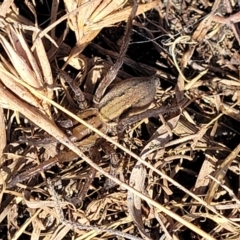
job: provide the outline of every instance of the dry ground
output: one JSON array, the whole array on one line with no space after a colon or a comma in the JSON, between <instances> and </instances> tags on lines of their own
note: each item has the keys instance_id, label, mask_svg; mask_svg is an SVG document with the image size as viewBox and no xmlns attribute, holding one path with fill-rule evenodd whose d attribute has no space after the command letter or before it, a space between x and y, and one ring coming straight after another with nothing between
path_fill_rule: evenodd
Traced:
<instances>
[{"instance_id":1,"label":"dry ground","mask_svg":"<svg viewBox=\"0 0 240 240\"><path fill-rule=\"evenodd\" d=\"M118 184L106 190L107 174L112 173L109 155L99 147L100 161L95 166L89 149L83 149L84 155L66 136L67 130L59 126L59 119L67 121L71 119L68 110L76 114L79 110L73 93L65 79L58 77L62 68L77 84L91 100L93 93L88 93L86 81L101 81L117 60L126 32L126 23L132 8L132 1L108 0L76 1L72 0L54 1L5 1L0 6L0 48L0 154L1 158L0 179L0 239L184 239L240 239L240 156L240 116L239 111L240 77L240 33L239 29L240 13L240 2L227 0L203 1L139 1L138 10L132 23L130 43L121 68L118 72L117 80L155 75L161 81L153 105L157 108L165 107L162 115L151 117L127 127L121 135L110 133L108 140L119 158L118 169L112 179ZM97 168L93 182L83 191L93 170L89 164Z\"/></svg>"}]
</instances>

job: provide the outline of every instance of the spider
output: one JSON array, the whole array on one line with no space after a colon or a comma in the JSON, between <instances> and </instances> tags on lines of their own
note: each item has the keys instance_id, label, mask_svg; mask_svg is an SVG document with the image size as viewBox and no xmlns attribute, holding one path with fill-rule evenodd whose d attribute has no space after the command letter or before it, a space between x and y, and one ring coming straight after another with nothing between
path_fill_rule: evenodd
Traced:
<instances>
[{"instance_id":1,"label":"spider","mask_svg":"<svg viewBox=\"0 0 240 240\"><path fill-rule=\"evenodd\" d=\"M77 115L84 120L105 134L111 132L114 125L118 125L118 122L124 122L124 125L127 125L128 119L132 119L132 117L128 118L126 113L132 113L136 111L138 112L147 108L151 104L154 99L159 82L158 78L152 77L137 77L133 78L130 78L118 83L102 98L97 107L93 108L87 108L81 111ZM91 132L88 128L81 124L76 124L72 129L70 139L75 142L77 146L82 147L88 150L92 158L97 164L100 160L98 149L100 145L105 152L112 157L112 166L118 164L118 158L111 147L106 142L98 140L99 136L96 134ZM57 159L53 158L39 165L38 166L20 174L11 181L8 186L10 187L14 186L17 182L21 182L43 170L47 169L61 159L69 158L70 159L76 157L74 154L70 156L63 153ZM89 176L81 192L77 198L80 199L84 197L96 173L94 169L87 175ZM110 171L111 175L116 169L111 166ZM141 113L137 114L141 116ZM109 183L105 185L111 185Z\"/></svg>"},{"instance_id":2,"label":"spider","mask_svg":"<svg viewBox=\"0 0 240 240\"><path fill-rule=\"evenodd\" d=\"M115 122L115 126L119 124L122 128L129 123L131 124L142 118L149 117L153 112L148 112L144 115L143 111L147 109L154 99L159 81L156 77L142 77L130 78L118 83L113 87L104 95L105 91L115 78L123 62L123 58L127 50L130 39L130 32L133 18L136 12L136 7L134 5L128 21L126 31L120 51L119 57L114 65L110 69L99 85L94 96L92 105L86 102L84 95L84 93L78 88L73 83L62 71L61 73L74 91L82 110L78 114L78 116L105 134L111 132L111 127ZM95 162L99 162L100 157L97 150L100 144L99 137L91 132L84 126L80 124L73 126L71 140L76 142L77 146L91 146L89 152ZM66 156L64 152L62 155L48 160L34 168L20 174L11 180L7 187L12 187L18 182L24 181L30 177L35 175L41 171L48 168L59 161L63 161ZM96 173L94 169L91 170L81 192L78 197L80 199L85 196L88 189ZM117 157L108 145L103 144L102 149L112 156L114 165L116 165L118 161ZM139 113L128 118L128 113ZM114 168L110 168L110 173L114 172ZM74 153L71 157L67 156L70 159L75 157Z\"/></svg>"},{"instance_id":3,"label":"spider","mask_svg":"<svg viewBox=\"0 0 240 240\"><path fill-rule=\"evenodd\" d=\"M80 112L78 116L105 134L110 133L112 134L113 125L118 126L118 123L124 121L126 126L128 120L133 118L126 117L131 113L131 114L147 108L153 102L159 82L159 80L153 77L137 77L135 78L130 78L120 82L113 87L100 101L97 108L88 108ZM99 140L99 136L91 131L82 124L78 124L72 128L72 140L75 141L78 146L82 147L87 146L87 147L92 146L89 151L90 155L98 163L100 159L98 148L101 147L107 155L111 158L110 172L113 176L116 169L115 169L118 165L119 161L114 149L105 141ZM95 170L92 169L87 181L80 195L85 196L89 186L95 175ZM112 184L108 180L105 188L110 188ZM78 199L82 197L78 197Z\"/></svg>"}]
</instances>

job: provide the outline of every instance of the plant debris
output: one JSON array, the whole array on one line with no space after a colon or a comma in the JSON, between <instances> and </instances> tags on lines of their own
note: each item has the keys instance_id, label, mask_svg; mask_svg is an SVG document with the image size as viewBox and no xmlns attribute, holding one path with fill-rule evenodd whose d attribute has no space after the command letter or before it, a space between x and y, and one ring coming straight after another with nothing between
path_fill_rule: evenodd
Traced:
<instances>
[{"instance_id":1,"label":"plant debris","mask_svg":"<svg viewBox=\"0 0 240 240\"><path fill-rule=\"evenodd\" d=\"M1 48L0 63L0 152L1 159L0 178L1 193L0 227L1 239L201 239L240 239L239 213L240 200L240 157L239 76L240 57L239 53L240 35L238 23L240 19L239 2L226 0L206 1L126 1L112 0L76 1L72 0L54 1L17 1L5 0L0 6L0 44ZM115 108L112 119L103 119L103 105L107 116Z\"/></svg>"}]
</instances>

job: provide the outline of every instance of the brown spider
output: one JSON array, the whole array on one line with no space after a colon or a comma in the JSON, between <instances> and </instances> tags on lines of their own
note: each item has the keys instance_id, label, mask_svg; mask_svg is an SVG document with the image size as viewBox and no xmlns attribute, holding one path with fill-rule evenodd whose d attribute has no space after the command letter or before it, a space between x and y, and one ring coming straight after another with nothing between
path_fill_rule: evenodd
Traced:
<instances>
[{"instance_id":1,"label":"brown spider","mask_svg":"<svg viewBox=\"0 0 240 240\"><path fill-rule=\"evenodd\" d=\"M113 123L117 124L119 121L125 125L129 124L128 123L127 113L132 112L130 113L142 111L150 105L154 98L159 81L153 77L138 77L125 80L117 84L104 96L103 96L106 89L115 78L123 62L123 58L126 52L130 40L130 36L132 21L135 15L137 6L134 5L130 16L128 20L126 31L120 51L119 57L115 64L110 69L104 78L100 83L93 98L94 108L90 108L86 106L92 105L86 102L84 95L74 84L63 72L60 72L72 88L73 89L82 109L78 115L82 119L86 120L90 124L104 133L109 133L109 126ZM93 146L89 151L97 163L100 157L96 149L99 145L99 141L96 141L99 137L91 132L85 126L78 124L73 128L72 133L71 140L77 142L77 146ZM58 156L51 159L29 170L18 175L12 179L8 185L8 187L12 187L17 183L23 181L58 162L65 161L67 156L68 160L75 158L75 153L70 156L63 153ZM91 182L95 175L95 170L92 169L80 194L80 198L85 196L86 193ZM118 162L116 155L114 155L108 145L102 146L102 147L108 154L112 156L114 163ZM129 119L131 124L134 122L138 121L139 117L135 120L131 117ZM143 118L148 117L144 115Z\"/></svg>"}]
</instances>

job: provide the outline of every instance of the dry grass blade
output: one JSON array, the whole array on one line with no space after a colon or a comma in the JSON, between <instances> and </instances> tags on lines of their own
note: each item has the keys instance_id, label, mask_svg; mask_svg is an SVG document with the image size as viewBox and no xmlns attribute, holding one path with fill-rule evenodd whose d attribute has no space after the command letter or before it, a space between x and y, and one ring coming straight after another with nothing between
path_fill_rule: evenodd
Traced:
<instances>
[{"instance_id":1,"label":"dry grass blade","mask_svg":"<svg viewBox=\"0 0 240 240\"><path fill-rule=\"evenodd\" d=\"M86 31L101 29L104 27L108 27L113 25L118 22L123 21L127 19L131 11L131 7L125 7L119 11L111 13L100 21L96 22L91 25L86 25L85 27ZM154 1L143 4L139 4L138 6L138 9L136 13L136 15L138 15L142 14L151 9L158 6L158 2L157 1Z\"/></svg>"},{"instance_id":2,"label":"dry grass blade","mask_svg":"<svg viewBox=\"0 0 240 240\"><path fill-rule=\"evenodd\" d=\"M49 62L48 57L45 50L44 45L41 39L37 39L36 42L37 42L36 51L36 57L38 61L38 63L41 69L41 73L43 74L42 79L44 79L44 83L46 86L47 94L45 95L49 97L48 98L52 99L53 95L53 90L52 85L53 87L54 82L52 74L51 66ZM36 72L35 70L34 72Z\"/></svg>"},{"instance_id":3,"label":"dry grass blade","mask_svg":"<svg viewBox=\"0 0 240 240\"><path fill-rule=\"evenodd\" d=\"M166 123L157 129L157 130L152 137L149 142L142 151L141 156L143 159L147 159L148 155L152 152L156 152L160 149L163 149L166 143L169 142L172 137L171 131L177 124L179 120L179 116L177 116ZM129 212L140 231L142 236L148 238L148 236L145 231L142 219L142 214L141 205L142 203L140 198L132 193L133 192L128 192L128 208ZM130 186L134 187L140 192L144 192L145 186L146 176L147 176L145 167L139 162L137 162L133 169L131 173L130 180Z\"/></svg>"},{"instance_id":4,"label":"dry grass blade","mask_svg":"<svg viewBox=\"0 0 240 240\"><path fill-rule=\"evenodd\" d=\"M1 11L0 15L3 17L6 17L7 14L10 10L10 8L13 4L13 0L6 0L8 1L4 1L1 5Z\"/></svg>"},{"instance_id":5,"label":"dry grass blade","mask_svg":"<svg viewBox=\"0 0 240 240\"><path fill-rule=\"evenodd\" d=\"M140 198L131 192L129 190L127 199L128 209L130 215L137 226L143 239L151 239L149 235L146 231L142 220L142 216L141 205L142 203ZM140 192L144 192L144 185L146 177L146 171L145 167L141 164L137 163L134 167L131 173L131 175L129 181L129 185L133 187Z\"/></svg>"},{"instance_id":6,"label":"dry grass blade","mask_svg":"<svg viewBox=\"0 0 240 240\"><path fill-rule=\"evenodd\" d=\"M0 109L0 132L1 130L0 135L0 156L2 156L7 143L6 134L5 128L6 129L4 118L4 114L2 106Z\"/></svg>"},{"instance_id":7,"label":"dry grass blade","mask_svg":"<svg viewBox=\"0 0 240 240\"><path fill-rule=\"evenodd\" d=\"M20 76L22 80L36 89L37 89L45 95L52 99L53 95L53 91L52 89L53 83L53 79L50 65L41 39L36 40L38 43L35 56L30 49L21 31L9 25L8 30L8 39L1 35L0 36L0 40L13 65L12 67L7 61L2 58L5 64L1 67L6 68L12 72L16 76ZM44 111L51 117L51 112L48 105L44 102L40 105L38 100L22 86L11 78L2 72L1 71L2 80L5 85L10 89L15 92L24 100Z\"/></svg>"},{"instance_id":8,"label":"dry grass blade","mask_svg":"<svg viewBox=\"0 0 240 240\"><path fill-rule=\"evenodd\" d=\"M29 59L22 60L24 59L18 55L14 49L5 38L1 35L0 38L2 46L4 47L6 52L8 52L8 56L9 56L16 70L18 70L18 74L22 77L21 78L28 82L28 84L39 89L40 88L42 87L42 83L40 82L34 77L33 72L30 66L29 65ZM17 66L21 66L20 68ZM24 54L23 55L24 57Z\"/></svg>"},{"instance_id":9,"label":"dry grass blade","mask_svg":"<svg viewBox=\"0 0 240 240\"><path fill-rule=\"evenodd\" d=\"M214 174L215 178L219 181L222 182L226 174L229 167L233 161L239 153L240 149L240 145L238 145L230 154L223 162L219 167L219 168ZM211 203L214 197L215 193L216 192L218 187L218 183L214 182L212 182L209 187L209 189L206 197L206 201L207 203Z\"/></svg>"},{"instance_id":10,"label":"dry grass blade","mask_svg":"<svg viewBox=\"0 0 240 240\"><path fill-rule=\"evenodd\" d=\"M77 41L77 45L72 51L71 56L74 56L78 53L82 52L83 50L92 39L95 38L102 28L111 26L119 22L127 19L131 11L131 7L124 7L122 10L121 7L125 4L126 0L122 1L114 0L109 2L108 0L100 1L96 0L91 2L87 1L81 1L77 4L73 1L66 0L65 2L67 9L70 26L75 33ZM139 5L137 15L141 14L151 9L158 5L157 1L152 2ZM44 33L41 33L40 35L40 36Z\"/></svg>"},{"instance_id":11,"label":"dry grass blade","mask_svg":"<svg viewBox=\"0 0 240 240\"><path fill-rule=\"evenodd\" d=\"M2 70L1 72L0 70L0 75L2 83L10 90L18 94L19 97L25 101L38 108L41 109L41 106L36 98L25 88L19 83L15 81L14 80L11 76L5 74L4 71L6 72L10 70L9 69L11 70L11 66L7 65L6 67L7 62L4 67L0 62L0 67ZM6 101L2 101L3 107L7 108L9 107L7 102ZM3 58L2 59L3 61Z\"/></svg>"},{"instance_id":12,"label":"dry grass blade","mask_svg":"<svg viewBox=\"0 0 240 240\"><path fill-rule=\"evenodd\" d=\"M98 22L105 18L107 16L112 13L116 13L116 9L118 11L123 7L126 2L125 0L117 1L111 1L107 0L109 1L104 1L100 4L98 6L94 11L89 18L89 22L90 24L93 23Z\"/></svg>"}]
</instances>

